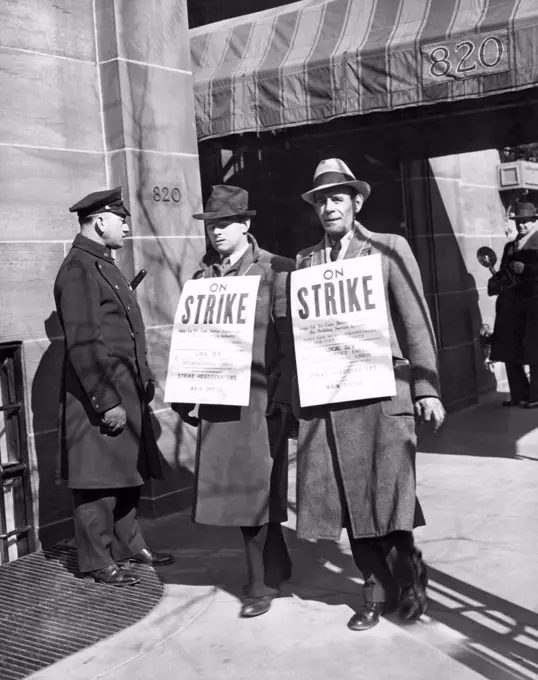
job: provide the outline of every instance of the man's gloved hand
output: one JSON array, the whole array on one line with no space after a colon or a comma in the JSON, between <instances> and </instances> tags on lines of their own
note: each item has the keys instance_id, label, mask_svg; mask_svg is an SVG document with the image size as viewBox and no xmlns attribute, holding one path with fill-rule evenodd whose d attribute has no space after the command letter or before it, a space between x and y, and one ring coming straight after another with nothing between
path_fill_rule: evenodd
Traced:
<instances>
[{"instance_id":1,"label":"man's gloved hand","mask_svg":"<svg viewBox=\"0 0 538 680\"><path fill-rule=\"evenodd\" d=\"M194 404L190 404L176 403L172 402L171 405L172 410L177 413L180 417L182 421L196 428L199 424L199 419L193 416L188 415L194 408Z\"/></svg>"},{"instance_id":2,"label":"man's gloved hand","mask_svg":"<svg viewBox=\"0 0 538 680\"><path fill-rule=\"evenodd\" d=\"M149 379L146 384L145 393L146 400L148 404L152 402L155 396L155 382L153 379Z\"/></svg>"},{"instance_id":3,"label":"man's gloved hand","mask_svg":"<svg viewBox=\"0 0 538 680\"><path fill-rule=\"evenodd\" d=\"M525 266L523 262L517 261L513 261L509 263L508 268L514 273L519 275L523 273L525 268Z\"/></svg>"},{"instance_id":4,"label":"man's gloved hand","mask_svg":"<svg viewBox=\"0 0 538 680\"><path fill-rule=\"evenodd\" d=\"M102 414L102 426L105 433L112 435L119 434L125 426L127 421L127 416L125 408L120 404L110 409Z\"/></svg>"},{"instance_id":5,"label":"man's gloved hand","mask_svg":"<svg viewBox=\"0 0 538 680\"><path fill-rule=\"evenodd\" d=\"M415 401L415 415L423 422L433 421L433 425L435 433L440 428L444 421L446 413L442 403L437 397L425 397Z\"/></svg>"}]
</instances>

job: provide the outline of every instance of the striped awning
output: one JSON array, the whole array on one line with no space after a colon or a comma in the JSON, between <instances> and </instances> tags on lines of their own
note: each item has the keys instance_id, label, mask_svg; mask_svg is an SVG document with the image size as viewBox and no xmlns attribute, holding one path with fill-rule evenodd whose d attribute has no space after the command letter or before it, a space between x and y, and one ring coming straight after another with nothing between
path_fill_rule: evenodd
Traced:
<instances>
[{"instance_id":1,"label":"striped awning","mask_svg":"<svg viewBox=\"0 0 538 680\"><path fill-rule=\"evenodd\" d=\"M238 133L255 132L326 121L340 117L417 105L485 96L534 86L538 79L538 0L301 0L275 9L223 21L190 30L198 138L205 139Z\"/></svg>"}]
</instances>

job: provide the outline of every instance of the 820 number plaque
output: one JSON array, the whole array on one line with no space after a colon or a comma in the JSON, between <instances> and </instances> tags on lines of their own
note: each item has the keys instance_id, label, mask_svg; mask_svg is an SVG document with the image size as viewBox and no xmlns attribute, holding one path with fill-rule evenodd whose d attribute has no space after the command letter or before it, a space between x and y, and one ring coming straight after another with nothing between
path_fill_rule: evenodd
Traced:
<instances>
[{"instance_id":1,"label":"820 number plaque","mask_svg":"<svg viewBox=\"0 0 538 680\"><path fill-rule=\"evenodd\" d=\"M166 186L158 187L160 186L154 186L152 192L152 197L155 202L172 203L179 203L181 198L181 194L180 190L176 187L170 188Z\"/></svg>"},{"instance_id":2,"label":"820 number plaque","mask_svg":"<svg viewBox=\"0 0 538 680\"><path fill-rule=\"evenodd\" d=\"M507 31L503 30L483 35L472 35L465 38L452 39L445 42L422 46L422 74L423 82L428 85L440 82L452 81L506 71L509 69L509 44Z\"/></svg>"}]
</instances>

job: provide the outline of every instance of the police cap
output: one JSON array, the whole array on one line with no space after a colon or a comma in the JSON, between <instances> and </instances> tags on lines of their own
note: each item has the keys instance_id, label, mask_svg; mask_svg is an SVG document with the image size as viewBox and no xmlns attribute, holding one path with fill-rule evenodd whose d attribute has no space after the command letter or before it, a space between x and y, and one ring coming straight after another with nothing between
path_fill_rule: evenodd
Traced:
<instances>
[{"instance_id":1,"label":"police cap","mask_svg":"<svg viewBox=\"0 0 538 680\"><path fill-rule=\"evenodd\" d=\"M88 195L69 208L70 212L78 214L79 219L83 219L89 216L105 212L110 212L122 217L129 217L130 213L124 203L122 187L120 186L113 189L95 192Z\"/></svg>"}]
</instances>

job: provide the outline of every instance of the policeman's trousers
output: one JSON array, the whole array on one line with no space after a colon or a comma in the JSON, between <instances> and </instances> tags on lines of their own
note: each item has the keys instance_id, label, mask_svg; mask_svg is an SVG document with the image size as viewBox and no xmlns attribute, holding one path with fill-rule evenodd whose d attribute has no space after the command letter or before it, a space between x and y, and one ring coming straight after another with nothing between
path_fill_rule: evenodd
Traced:
<instances>
[{"instance_id":1,"label":"policeman's trousers","mask_svg":"<svg viewBox=\"0 0 538 680\"><path fill-rule=\"evenodd\" d=\"M146 547L137 518L137 508L140 497L140 487L130 487L126 488L97 490L73 489L74 513L74 527L80 572L90 572L109 566L118 561L127 559Z\"/></svg>"}]
</instances>

